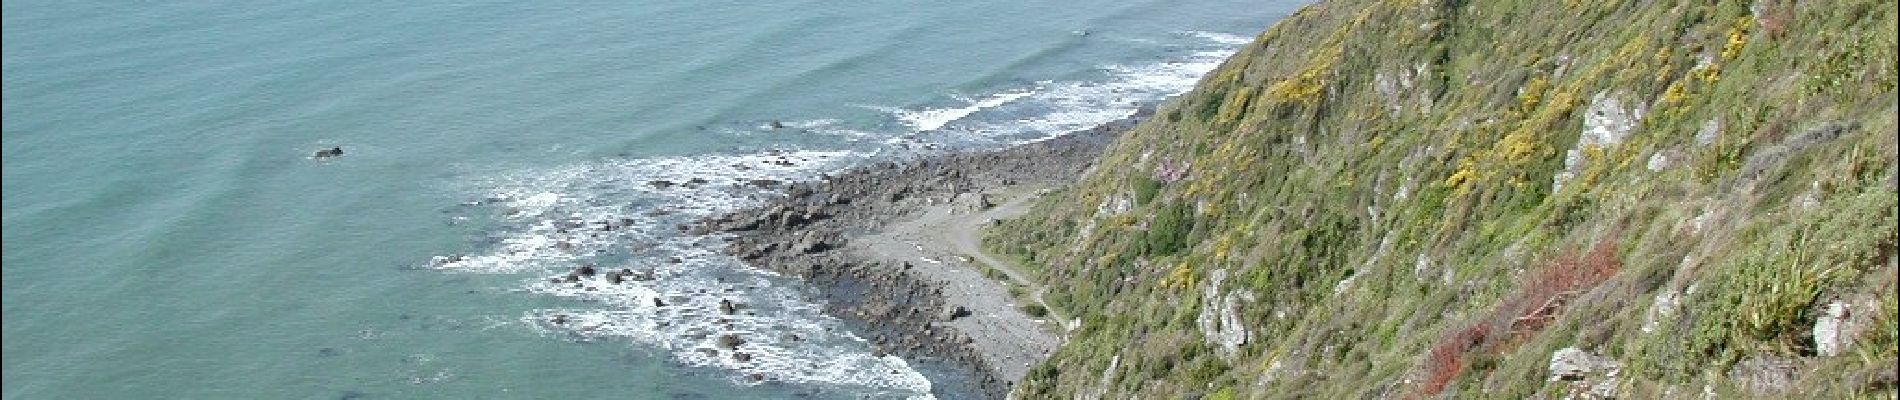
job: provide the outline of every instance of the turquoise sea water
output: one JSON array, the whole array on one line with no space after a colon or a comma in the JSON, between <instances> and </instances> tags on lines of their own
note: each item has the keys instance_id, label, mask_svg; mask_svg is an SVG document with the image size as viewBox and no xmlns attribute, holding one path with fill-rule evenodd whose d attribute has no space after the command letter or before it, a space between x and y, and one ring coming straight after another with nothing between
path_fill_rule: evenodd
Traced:
<instances>
[{"instance_id":1,"label":"turquoise sea water","mask_svg":"<svg viewBox=\"0 0 1900 400\"><path fill-rule=\"evenodd\" d=\"M8 0L4 3L4 252L4 398L776 398L951 397L926 363L879 356L834 318L820 314L799 283L746 268L717 254L717 243L672 235L672 225L754 201L761 192L731 184L752 179L803 179L868 160L1024 142L1122 117L1134 104L1179 93L1252 35L1299 5L1290 1L896 2L854 5L812 1L749 2L219 1L131 2ZM548 281L582 264L655 271L658 279L621 285ZM741 363L712 343L722 333L744 334L753 360ZM718 316L720 298L746 302L756 315ZM312 151L342 146L344 157L313 161ZM658 189L650 181L687 182L697 177L707 184Z\"/></svg>"}]
</instances>

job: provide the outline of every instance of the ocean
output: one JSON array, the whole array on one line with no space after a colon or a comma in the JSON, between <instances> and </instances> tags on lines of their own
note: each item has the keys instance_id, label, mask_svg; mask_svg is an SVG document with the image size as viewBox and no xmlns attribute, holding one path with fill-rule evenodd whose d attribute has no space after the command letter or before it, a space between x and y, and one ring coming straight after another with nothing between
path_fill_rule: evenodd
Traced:
<instances>
[{"instance_id":1,"label":"ocean","mask_svg":"<svg viewBox=\"0 0 1900 400\"><path fill-rule=\"evenodd\" d=\"M837 3L812 1L523 2L416 0L108 2L8 0L4 3L3 174L4 398L655 398L956 398L927 363L879 355L842 320L826 315L798 281L750 268L721 253L717 239L678 236L676 225L757 202L769 193L750 182L804 180L871 161L1026 143L1128 116L1138 106L1183 92L1259 31L1303 4L1295 1L1006 1ZM653 278L616 285L564 282L561 276L581 265L652 272ZM745 334L749 361L704 351L726 333ZM718 313L721 298L746 303L752 315ZM316 160L311 154L333 146L345 154Z\"/></svg>"}]
</instances>

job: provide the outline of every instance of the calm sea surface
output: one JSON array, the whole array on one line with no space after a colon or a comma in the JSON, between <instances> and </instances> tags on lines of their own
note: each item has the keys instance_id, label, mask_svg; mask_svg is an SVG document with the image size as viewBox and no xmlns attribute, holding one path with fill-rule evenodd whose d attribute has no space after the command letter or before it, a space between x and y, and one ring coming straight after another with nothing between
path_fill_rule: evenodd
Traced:
<instances>
[{"instance_id":1,"label":"calm sea surface","mask_svg":"<svg viewBox=\"0 0 1900 400\"><path fill-rule=\"evenodd\" d=\"M673 225L757 201L762 192L732 184L751 179L799 180L870 160L1033 141L1128 115L1135 104L1180 93L1254 34L1300 5L1294 1L865 2L304 0L132 2L5 0L4 24L4 398L882 398L957 397L955 380L922 361L876 356L838 319L823 314L800 283L747 268L719 254L717 241L677 237ZM623 283L550 281L581 265L654 271L654 280ZM726 333L745 336L749 361L740 362L715 342ZM720 315L721 298L749 304L753 315ZM315 161L314 150L342 146L344 156Z\"/></svg>"}]
</instances>

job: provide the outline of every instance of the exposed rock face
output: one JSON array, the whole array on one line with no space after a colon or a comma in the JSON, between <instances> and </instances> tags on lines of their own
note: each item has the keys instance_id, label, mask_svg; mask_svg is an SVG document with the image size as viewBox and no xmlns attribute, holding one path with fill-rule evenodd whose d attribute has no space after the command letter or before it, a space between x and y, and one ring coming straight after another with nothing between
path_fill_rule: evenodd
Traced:
<instances>
[{"instance_id":1,"label":"exposed rock face","mask_svg":"<svg viewBox=\"0 0 1900 400\"><path fill-rule=\"evenodd\" d=\"M1252 292L1245 289L1222 294L1221 285L1227 277L1227 269L1214 270L1203 290L1200 313L1197 318L1197 322L1207 341L1222 357L1231 358L1238 352L1240 346L1248 342L1248 331L1244 322L1240 319L1239 312L1240 303L1244 301L1252 301L1256 298Z\"/></svg>"},{"instance_id":2,"label":"exposed rock face","mask_svg":"<svg viewBox=\"0 0 1900 400\"><path fill-rule=\"evenodd\" d=\"M1554 178L1552 192L1560 191L1566 182L1582 170L1592 150L1601 150L1620 143L1641 123L1646 110L1640 105L1627 105L1623 99L1632 96L1626 93L1614 93L1606 91L1594 95L1584 117L1584 127L1575 146L1566 152L1564 167Z\"/></svg>"},{"instance_id":3,"label":"exposed rock face","mask_svg":"<svg viewBox=\"0 0 1900 400\"><path fill-rule=\"evenodd\" d=\"M1575 347L1566 347L1553 353L1549 365L1550 376L1549 380L1554 381L1564 380L1569 381L1583 380L1587 377L1613 375L1621 370L1620 363L1606 357L1595 356Z\"/></svg>"},{"instance_id":4,"label":"exposed rock face","mask_svg":"<svg viewBox=\"0 0 1900 400\"><path fill-rule=\"evenodd\" d=\"M1828 303L1817 318L1812 329L1812 334L1817 354L1828 357L1843 355L1854 345L1858 338L1867 328L1871 322L1870 316L1873 312L1873 307L1840 300L1836 300Z\"/></svg>"},{"instance_id":5,"label":"exposed rock face","mask_svg":"<svg viewBox=\"0 0 1900 400\"><path fill-rule=\"evenodd\" d=\"M1773 356L1752 356L1744 359L1734 365L1727 376L1737 381L1758 395L1766 395L1786 392L1799 380L1800 364L1797 360L1785 357Z\"/></svg>"},{"instance_id":6,"label":"exposed rock face","mask_svg":"<svg viewBox=\"0 0 1900 400\"><path fill-rule=\"evenodd\" d=\"M1549 365L1549 382L1567 382L1569 395L1564 398L1601 399L1615 398L1618 382L1617 377L1621 371L1621 364L1611 358L1594 355L1574 347L1566 347L1553 353Z\"/></svg>"}]
</instances>

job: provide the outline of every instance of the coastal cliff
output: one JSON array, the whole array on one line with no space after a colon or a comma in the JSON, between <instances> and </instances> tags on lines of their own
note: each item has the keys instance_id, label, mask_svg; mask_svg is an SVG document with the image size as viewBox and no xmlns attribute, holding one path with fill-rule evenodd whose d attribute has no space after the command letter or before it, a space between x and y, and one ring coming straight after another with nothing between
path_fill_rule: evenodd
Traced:
<instances>
[{"instance_id":1,"label":"coastal cliff","mask_svg":"<svg viewBox=\"0 0 1900 400\"><path fill-rule=\"evenodd\" d=\"M1091 172L1039 201L1029 214L992 228L985 241L991 253L1009 255L1048 287L1046 302L1080 319L1066 342L1012 390L1022 398L1102 398L1677 397L1894 396L1896 380L1896 81L1896 5L1880 1L1411 1L1325 0L1282 20L1181 96L1111 144Z\"/></svg>"}]
</instances>

